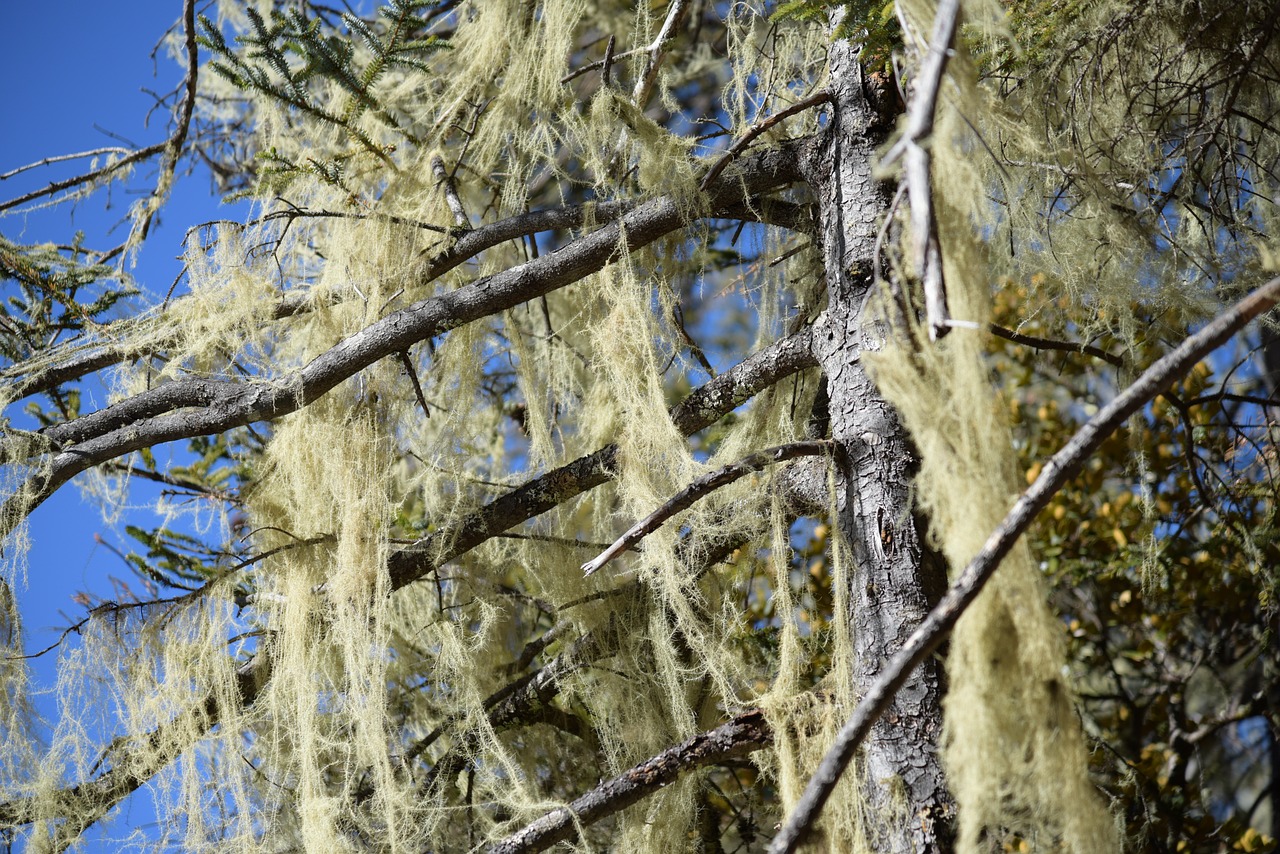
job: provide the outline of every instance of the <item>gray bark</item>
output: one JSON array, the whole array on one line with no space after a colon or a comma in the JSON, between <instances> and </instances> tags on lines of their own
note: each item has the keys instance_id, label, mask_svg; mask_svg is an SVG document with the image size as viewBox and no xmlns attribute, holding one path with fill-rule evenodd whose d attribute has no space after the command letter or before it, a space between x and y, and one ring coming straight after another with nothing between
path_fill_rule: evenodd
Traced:
<instances>
[{"instance_id":1,"label":"gray bark","mask_svg":"<svg viewBox=\"0 0 1280 854\"><path fill-rule=\"evenodd\" d=\"M896 412L878 392L859 359L860 352L878 349L883 331L862 311L872 282L872 260L877 230L888 201L884 188L870 175L875 152L886 136L880 118L867 101L855 46L839 41L831 49L832 114L825 138L809 164L807 178L815 192L829 303L825 318L813 330L814 353L828 380L831 437L836 441L837 528L854 562L848 598L855 657L854 684L860 694L873 682L883 663L897 651L945 589L945 574L925 550L910 496L916 458ZM942 670L936 661L930 660L909 678L868 739L859 768L866 808L868 843L879 852L916 852L948 850L953 807L936 750L941 728Z\"/></svg>"}]
</instances>

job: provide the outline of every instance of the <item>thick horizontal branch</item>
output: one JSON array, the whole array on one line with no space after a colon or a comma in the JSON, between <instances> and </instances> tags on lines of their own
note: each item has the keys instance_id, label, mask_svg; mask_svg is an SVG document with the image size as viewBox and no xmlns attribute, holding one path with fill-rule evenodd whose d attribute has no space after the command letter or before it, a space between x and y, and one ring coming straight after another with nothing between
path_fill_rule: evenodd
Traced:
<instances>
[{"instance_id":1,"label":"thick horizontal branch","mask_svg":"<svg viewBox=\"0 0 1280 854\"><path fill-rule=\"evenodd\" d=\"M554 291L599 270L620 256L657 240L687 223L689 212L675 199L663 197L641 204L619 220L582 237L562 249L452 291L419 302L384 317L321 354L299 372L271 382L184 380L147 391L93 414L42 431L56 452L47 470L31 476L0 511L5 526L12 526L77 473L123 454L167 442L222 432L257 421L276 419L309 404L345 380L379 360L432 337ZM737 171L714 186L706 216L741 199L743 189L752 194L799 180L797 150L793 147L766 152L741 162Z\"/></svg>"},{"instance_id":2,"label":"thick horizontal branch","mask_svg":"<svg viewBox=\"0 0 1280 854\"><path fill-rule=\"evenodd\" d=\"M429 535L412 546L396 553L388 560L392 587L400 588L494 536L607 481L617 464L618 445L612 444L532 480L493 501L463 519L457 526ZM673 424L683 436L702 430L767 387L797 372L817 365L810 349L811 332L807 327L796 334L766 347L695 391L670 411Z\"/></svg>"},{"instance_id":3,"label":"thick horizontal branch","mask_svg":"<svg viewBox=\"0 0 1280 854\"><path fill-rule=\"evenodd\" d=\"M564 807L555 810L490 848L490 854L526 854L545 850L558 842L576 838L579 824L588 824L617 812L668 785L687 771L747 755L771 744L773 734L761 710L752 710L741 714L721 726L693 737L637 765L615 778L601 784Z\"/></svg>"},{"instance_id":4,"label":"thick horizontal branch","mask_svg":"<svg viewBox=\"0 0 1280 854\"><path fill-rule=\"evenodd\" d=\"M598 556L582 565L584 575L591 575L623 552L632 547L674 515L688 508L705 496L749 474L778 463L804 456L814 456L829 452L833 446L829 440L810 440L797 442L771 448L752 454L698 478L628 530Z\"/></svg>"},{"instance_id":5,"label":"thick horizontal branch","mask_svg":"<svg viewBox=\"0 0 1280 854\"><path fill-rule=\"evenodd\" d=\"M1252 320L1280 301L1280 278L1275 278L1226 311L1157 362L1091 419L1047 462L1032 485L1022 495L944 596L900 649L883 668L837 736L769 850L774 854L795 851L817 818L856 749L915 667L934 651L985 586L1018 539L1053 497L1124 422Z\"/></svg>"}]
</instances>

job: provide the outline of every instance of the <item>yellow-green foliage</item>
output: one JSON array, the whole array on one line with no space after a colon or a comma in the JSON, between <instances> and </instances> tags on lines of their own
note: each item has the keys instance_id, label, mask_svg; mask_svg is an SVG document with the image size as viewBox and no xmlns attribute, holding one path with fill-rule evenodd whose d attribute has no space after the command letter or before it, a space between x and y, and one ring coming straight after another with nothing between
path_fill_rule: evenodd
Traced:
<instances>
[{"instance_id":1,"label":"yellow-green foliage","mask_svg":"<svg viewBox=\"0 0 1280 854\"><path fill-rule=\"evenodd\" d=\"M161 605L96 612L63 662L62 717L47 749L36 743L21 662L0 660L0 729L9 741L0 768L33 817L55 816L57 786L94 775L104 725L127 742L129 761L146 770L177 755L157 786L161 815L184 814L162 841L194 850L371 847L393 851L476 849L750 703L766 708L778 742L752 759L788 809L855 701L847 621L815 639L793 588L788 512L761 474L716 493L645 539L644 548L587 580L579 564L695 477L751 451L797 438L814 392L811 380L773 388L691 445L667 415L678 387L668 367L688 363L675 311L692 289L732 294L760 344L812 317L824 301L812 251L773 263L790 245L737 245L755 258L736 281L701 266L728 243L707 227L641 250L545 298L454 330L405 354L428 405L425 413L403 362L388 357L295 413L238 437L243 490L230 513L195 511L196 522L256 557L243 567L219 564L203 592ZM356 109L349 90L320 75L306 79L308 112L205 74L207 117L225 119L234 93L260 163L256 219L193 232L185 249L190 294L86 336L90 344L124 341L139 358L112 377L115 398L189 377L283 382L319 355L392 311L528 261L537 247L512 240L429 282L422 266L466 230L553 203L671 195L692 215L703 203L694 144L655 119L678 86L697 81L720 99L731 134L821 88L826 27L737 2L722 45L695 44L660 74L650 103L596 73L566 81L570 59L612 34L622 51L652 44L666 7L607 0L461 2L449 22L451 50L369 75L379 109ZM1193 191L1173 195L1182 212L1165 230L1178 251L1152 254L1150 210L1130 211L1162 159L1162 135L1178 119L1131 108L1149 94L1128 89L1119 65L1132 61L1135 78L1167 68L1179 17L1165 8L1142 32L1150 50L1104 50L1090 69L1051 60L1135 6L1102 1L1035 30L1008 28L993 4L965 3L968 41L981 51L979 70L1022 68L1018 83L980 82L963 48L952 61L930 149L952 314L983 327L995 277L1035 274L1031 308L1061 337L1134 333L1140 319L1167 309L1181 321L1220 298L1191 273L1224 269L1231 253L1217 233L1198 234ZM1019 547L957 630L950 650L945 755L967 850L978 850L986 835L1015 834L1042 850L1105 851L1118 847L1108 813L1089 783L1060 634L1027 549ZM869 360L878 386L900 412L922 459L916 492L951 567L962 567L1005 513L1018 484L1003 406L983 364L983 333L961 327L936 346L905 335ZM394 547L440 533L506 490L611 442L619 447L613 480L504 537L495 537L393 593L386 567ZM586 834L579 850L684 851L698 819L703 777L695 773ZM743 654L743 577L681 561L683 528L745 542L738 564L767 578L777 649ZM527 669L523 653L562 669L555 695L517 728L493 721L494 697ZM847 774L821 825L830 851L845 850L864 822L854 774ZM21 531L8 542L0 614L6 651L22 647L9 585L20 577ZM1253 198L1238 207L1250 241L1265 242L1276 212ZM838 616L853 568L835 536L828 559ZM756 142L763 146L818 130L815 111L785 121ZM928 32L932 3L897 3L908 37ZM239 703L237 669L251 659L264 685L251 708ZM457 224L432 164L437 157L455 180L468 223ZM241 5L223 0L216 22L247 27ZM1204 75L1203 56L1179 53L1177 75ZM617 61L634 77L649 56L639 51ZM66 831L46 824L32 831L37 844ZM1251 80L1240 87L1241 104L1264 96ZM368 69L375 59L354 39L354 59ZM890 4L859 4L880 16Z\"/></svg>"},{"instance_id":2,"label":"yellow-green foliage","mask_svg":"<svg viewBox=\"0 0 1280 854\"><path fill-rule=\"evenodd\" d=\"M180 753L157 789L160 813L188 816L164 837L186 848L332 847L336 840L373 840L385 850L458 849L464 833L496 838L593 784L600 773L614 774L709 725L761 693L730 639L741 635L740 590L713 573L693 572L676 557L679 524L663 526L630 565L586 584L578 567L590 551L538 536L576 531L591 544L607 539L708 468L797 435L791 391L769 394L698 463L667 415L677 285L685 288L706 250L673 242L636 254L544 300L453 331L435 347L409 353L431 413L424 413L402 364L388 359L258 433L264 444L243 459L251 472L234 515L198 516L260 559L211 580L205 592L170 606L97 615L83 632L84 644L64 659L69 707L43 763L23 721L22 666L8 662L4 708L7 780L44 767L21 786L36 817L60 812L47 798L67 778L91 778L98 750L85 734L100 727L140 735L163 725L163 744L137 737L129 752L140 769ZM454 224L432 162L438 156L452 173L472 227L525 211L532 185L550 180L586 182L597 199L674 193L691 214L703 202L697 188L702 168L685 140L659 125L620 88L598 88L584 100L562 80L585 32L608 32L624 45L648 45L664 19L642 3L462 3L448 52L426 57L427 68L383 67L373 84L381 109L352 109L351 91L320 75L302 78L307 95L292 106L268 95L284 78L242 91L215 74L203 75L212 114L226 118L220 97L246 98L261 177L258 218L244 226L220 225L191 233L186 256L189 293L101 335L165 357L118 370L115 398L189 377L282 380L331 347L399 307L525 261L529 247L511 241L435 281L422 281L421 264L455 238L414 224ZM529 539L496 538L393 595L385 568L392 543L444 529L530 472L544 471L611 442L620 446L617 481L527 527ZM554 730L504 732L489 722L485 700L513 679L506 666L540 628L557 634L541 660L551 661L589 639L600 651L566 671L549 715L576 719L590 736L583 743ZM697 774L619 816L609 831L624 850L679 850L696 820ZM680 524L757 538L786 528L781 509L763 503L763 474L716 495L682 517ZM776 80L819 73L822 31L785 27L770 36L763 17L741 12L732 43L744 52L771 39L787 48L767 61ZM776 334L786 311L785 265L753 270L744 284L762 342ZM437 727L446 735L425 748L424 759L443 766L465 754L468 768L424 787L402 764L405 753ZM669 99L667 86L719 67L707 46L693 45L688 62L658 76L654 101ZM236 669L251 657L264 685L250 709L238 702ZM508 360L515 387L503 405L493 406L489 361ZM224 2L213 25L250 26L237 4ZM200 709L214 696L218 726L210 733ZM355 39L353 63L368 66L367 50ZM618 61L635 75L647 53ZM731 115L743 126L763 103ZM612 590L597 601L582 601L584 592Z\"/></svg>"}]
</instances>

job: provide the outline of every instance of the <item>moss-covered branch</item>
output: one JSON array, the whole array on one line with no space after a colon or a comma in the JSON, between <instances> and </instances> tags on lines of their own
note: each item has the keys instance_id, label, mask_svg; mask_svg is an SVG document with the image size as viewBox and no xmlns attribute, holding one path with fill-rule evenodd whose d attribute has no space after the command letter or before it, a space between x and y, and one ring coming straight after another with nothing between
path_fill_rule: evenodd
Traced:
<instances>
[{"instance_id":1,"label":"moss-covered branch","mask_svg":"<svg viewBox=\"0 0 1280 854\"><path fill-rule=\"evenodd\" d=\"M324 352L295 375L267 382L188 379L153 389L87 416L43 430L42 437L54 453L48 469L30 478L0 511L6 530L79 472L129 452L167 442L216 433L259 421L273 420L301 408L380 359L468 323L502 311L575 282L615 261L623 251L632 252L685 225L690 213L674 198L663 197L644 203L615 222L599 228L558 251L479 280L457 290L420 301L383 318ZM719 181L709 192L710 212L747 196L799 180L797 150L794 146L765 152L741 163L741 169Z\"/></svg>"},{"instance_id":2,"label":"moss-covered branch","mask_svg":"<svg viewBox=\"0 0 1280 854\"><path fill-rule=\"evenodd\" d=\"M584 794L565 807L555 810L530 824L490 848L490 854L523 854L545 850L558 842L576 838L578 825L591 823L635 803L691 770L746 755L769 745L772 740L772 731L762 711L753 709L742 713L715 729L701 733L654 756Z\"/></svg>"}]
</instances>

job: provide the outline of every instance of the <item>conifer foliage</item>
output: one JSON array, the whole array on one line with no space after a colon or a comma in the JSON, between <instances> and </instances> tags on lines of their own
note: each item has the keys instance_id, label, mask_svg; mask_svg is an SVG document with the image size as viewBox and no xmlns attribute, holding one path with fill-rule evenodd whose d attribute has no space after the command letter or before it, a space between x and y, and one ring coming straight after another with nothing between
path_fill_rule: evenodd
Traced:
<instances>
[{"instance_id":1,"label":"conifer foliage","mask_svg":"<svg viewBox=\"0 0 1280 854\"><path fill-rule=\"evenodd\" d=\"M0 214L142 188L123 244L30 245L1 236L0 493L0 840L63 851L96 824L122 843L187 850L590 851L1272 851L1280 818L1280 724L1275 303L1280 300L1280 7L1273 3L768 0L393 0L372 8L270 0L188 0L166 43L183 70L162 143L88 151L89 170L0 203ZM27 516L58 489L94 495L135 579L110 600L94 599L51 649L33 649L22 623ZM253 210L241 219L187 224L178 283L134 282L130 264L171 192L196 167ZM34 654L58 658L57 717L43 717L29 669ZM124 806L145 795L156 802L159 826L134 832ZM151 514L136 510L139 483L161 487Z\"/></svg>"}]
</instances>

